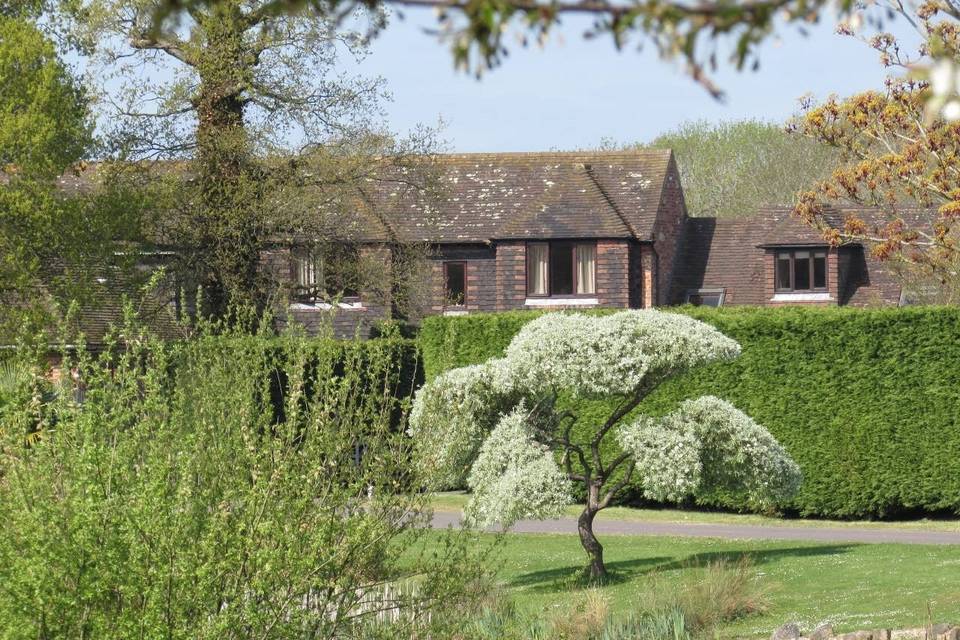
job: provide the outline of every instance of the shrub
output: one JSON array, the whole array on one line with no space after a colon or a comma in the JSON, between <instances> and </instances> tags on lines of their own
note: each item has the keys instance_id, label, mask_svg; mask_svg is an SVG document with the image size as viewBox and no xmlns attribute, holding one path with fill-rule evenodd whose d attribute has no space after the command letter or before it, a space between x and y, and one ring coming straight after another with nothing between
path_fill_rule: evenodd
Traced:
<instances>
[{"instance_id":1,"label":"shrub","mask_svg":"<svg viewBox=\"0 0 960 640\"><path fill-rule=\"evenodd\" d=\"M743 307L726 309L684 308L675 310L708 322L741 344L743 352L737 360L713 364L662 384L637 411L664 414L681 401L709 393L722 397L766 427L803 469L804 482L795 499L781 502L778 507L806 515L847 518L892 516L913 511L960 513L960 333L960 309L938 307L870 310L826 308L812 309L793 308L769 309ZM498 314L425 319L419 340L428 379L449 368L501 356L518 328L539 315L530 311ZM697 496L698 504L740 510L749 508L745 495L719 489ZM605 403L576 400L579 416L586 422L610 413Z\"/></svg>"},{"instance_id":2,"label":"shrub","mask_svg":"<svg viewBox=\"0 0 960 640\"><path fill-rule=\"evenodd\" d=\"M51 398L37 419L33 404L20 407L41 435L28 447L20 433L7 432L0 444L0 625L4 638L324 638L350 636L376 622L374 613L386 609L405 625L417 624L441 603L454 608L466 594L463 581L473 573L472 557L453 532L420 545L423 497L411 488L420 486L409 464L408 441L401 428L408 403L409 383L401 374L412 345L402 340L347 343L247 335L207 335L185 343L164 346L130 325L114 333L106 351L96 359L82 352L76 365L86 392L82 404L69 392Z\"/></svg>"},{"instance_id":3,"label":"shrub","mask_svg":"<svg viewBox=\"0 0 960 640\"><path fill-rule=\"evenodd\" d=\"M712 637L721 624L737 620L747 616L762 613L767 610L769 587L759 579L757 571L746 556L736 560L722 559L709 562L693 571L685 572L683 579L674 583L664 574L654 573L638 596L638 604L643 611L661 612L678 611L684 621L684 628L695 637Z\"/></svg>"}]
</instances>

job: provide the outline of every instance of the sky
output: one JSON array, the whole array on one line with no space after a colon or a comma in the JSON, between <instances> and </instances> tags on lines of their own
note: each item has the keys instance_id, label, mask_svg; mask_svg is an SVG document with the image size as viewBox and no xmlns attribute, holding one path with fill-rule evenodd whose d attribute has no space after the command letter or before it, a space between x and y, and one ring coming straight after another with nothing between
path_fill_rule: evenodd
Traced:
<instances>
[{"instance_id":1,"label":"sky","mask_svg":"<svg viewBox=\"0 0 960 640\"><path fill-rule=\"evenodd\" d=\"M632 48L617 52L610 39L584 40L581 35L590 22L569 20L543 49L512 46L507 61L478 80L472 75L455 71L449 49L422 29L436 25L431 12L407 11L403 21L394 20L373 42L370 55L355 66L356 73L384 76L393 99L385 106L391 131L406 132L419 123L434 125L442 118L448 150L459 152L565 150L597 147L605 138L622 144L648 140L689 120L723 121L751 118L781 122L797 111L799 98L807 93L823 98L832 93L847 95L870 88L881 88L886 72L878 63L877 53L858 40L835 34L832 19L814 27L805 38L792 27L782 29L778 38L764 44L760 51L761 68L755 72L724 68L714 77L728 97L720 104L685 75L679 63L661 60L651 46L639 52Z\"/></svg>"}]
</instances>

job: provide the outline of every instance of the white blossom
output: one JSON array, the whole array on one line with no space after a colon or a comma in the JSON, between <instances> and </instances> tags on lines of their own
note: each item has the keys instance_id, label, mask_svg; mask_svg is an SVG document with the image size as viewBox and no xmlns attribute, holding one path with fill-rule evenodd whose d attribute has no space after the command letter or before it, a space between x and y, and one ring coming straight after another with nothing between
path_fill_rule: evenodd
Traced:
<instances>
[{"instance_id":1,"label":"white blossom","mask_svg":"<svg viewBox=\"0 0 960 640\"><path fill-rule=\"evenodd\" d=\"M684 315L662 312L650 309L621 312L605 316L588 316L581 314L547 314L525 325L514 338L506 351L506 359L516 384L525 391L536 393L552 389L564 389L575 395L601 397L606 395L631 393L641 386L712 361L736 357L740 352L740 345L711 326Z\"/></svg>"},{"instance_id":2,"label":"white blossom","mask_svg":"<svg viewBox=\"0 0 960 640\"><path fill-rule=\"evenodd\" d=\"M558 466L550 449L536 440L529 422L526 405L522 401L513 411L503 417L484 442L468 477L468 485L474 493L465 508L466 521L476 526L486 526L499 522L506 526L525 518L542 519L560 516L563 509L571 500L570 483Z\"/></svg>"},{"instance_id":3,"label":"white blossom","mask_svg":"<svg viewBox=\"0 0 960 640\"><path fill-rule=\"evenodd\" d=\"M547 314L525 325L512 340L503 358L447 372L431 381L417 393L410 419L410 434L416 438L420 461L433 487L462 486L464 478L473 493L467 509L468 522L483 526L498 522L508 526L519 519L557 516L570 499L570 480L557 463L557 454L568 455L553 407L556 392L589 399L617 397L634 403L666 378L710 362L738 356L740 345L711 326L684 315L637 309L599 317L576 314ZM622 449L630 454L647 496L661 500L680 500L719 484L745 490L752 503L763 504L789 497L799 485L800 470L768 432L730 404L711 396L682 403L676 411L661 418L643 416L615 431ZM580 452L591 445L582 441Z\"/></svg>"},{"instance_id":4,"label":"white blossom","mask_svg":"<svg viewBox=\"0 0 960 640\"><path fill-rule=\"evenodd\" d=\"M653 500L677 502L693 494L701 484L703 466L701 460L702 442L692 430L680 428L668 421L641 415L635 422L620 429L618 434L621 447L633 456L639 474L643 483L644 494Z\"/></svg>"},{"instance_id":5,"label":"white blossom","mask_svg":"<svg viewBox=\"0 0 960 640\"><path fill-rule=\"evenodd\" d=\"M624 450L635 456L645 494L654 499L675 501L708 488L724 487L745 492L752 506L765 506L791 497L798 490L802 477L799 467L768 431L730 403L712 396L684 401L676 411L658 419L644 417L620 429L619 440Z\"/></svg>"},{"instance_id":6,"label":"white blossom","mask_svg":"<svg viewBox=\"0 0 960 640\"><path fill-rule=\"evenodd\" d=\"M495 391L491 383L493 366L485 364L454 369L440 375L417 391L411 411L408 433L417 439L418 460L428 482L435 488L450 488L461 486L471 463L487 433L493 428L507 400Z\"/></svg>"}]
</instances>

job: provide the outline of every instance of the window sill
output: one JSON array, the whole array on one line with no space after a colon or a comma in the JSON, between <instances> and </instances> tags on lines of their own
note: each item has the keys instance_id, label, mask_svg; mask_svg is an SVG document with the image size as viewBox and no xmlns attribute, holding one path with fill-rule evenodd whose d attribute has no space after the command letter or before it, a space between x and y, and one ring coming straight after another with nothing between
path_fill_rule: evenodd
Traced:
<instances>
[{"instance_id":1,"label":"window sill","mask_svg":"<svg viewBox=\"0 0 960 640\"><path fill-rule=\"evenodd\" d=\"M836 300L828 293L811 293L776 293L771 300L773 302L830 302Z\"/></svg>"},{"instance_id":2,"label":"window sill","mask_svg":"<svg viewBox=\"0 0 960 640\"><path fill-rule=\"evenodd\" d=\"M304 302L296 302L289 305L289 309L300 311L311 311L330 310L334 309L334 304L323 302L308 303ZM336 308L350 310L360 310L364 309L362 302L340 302L336 304Z\"/></svg>"},{"instance_id":3,"label":"window sill","mask_svg":"<svg viewBox=\"0 0 960 640\"><path fill-rule=\"evenodd\" d=\"M525 298L525 306L538 307L571 306L595 306L599 304L598 298L594 297L544 297L540 298Z\"/></svg>"},{"instance_id":4,"label":"window sill","mask_svg":"<svg viewBox=\"0 0 960 640\"><path fill-rule=\"evenodd\" d=\"M447 316L461 316L468 315L468 311L466 308L458 307L452 308L447 308L443 310L442 315Z\"/></svg>"}]
</instances>

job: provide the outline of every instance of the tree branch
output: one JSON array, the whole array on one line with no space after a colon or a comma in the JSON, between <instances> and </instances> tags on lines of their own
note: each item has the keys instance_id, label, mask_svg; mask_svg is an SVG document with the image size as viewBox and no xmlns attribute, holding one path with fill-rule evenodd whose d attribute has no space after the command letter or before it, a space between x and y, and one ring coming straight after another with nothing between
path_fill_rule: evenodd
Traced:
<instances>
[{"instance_id":1,"label":"tree branch","mask_svg":"<svg viewBox=\"0 0 960 640\"><path fill-rule=\"evenodd\" d=\"M139 36L130 36L129 43L132 48L140 50L155 50L164 52L187 65L195 67L197 64L195 60L186 53L183 43L178 38L160 37L155 37L148 35L143 35Z\"/></svg>"},{"instance_id":2,"label":"tree branch","mask_svg":"<svg viewBox=\"0 0 960 640\"><path fill-rule=\"evenodd\" d=\"M612 487L605 495L598 505L598 510L606 508L610 503L615 495L627 485L631 479L635 468L635 461L632 459L623 479Z\"/></svg>"}]
</instances>

